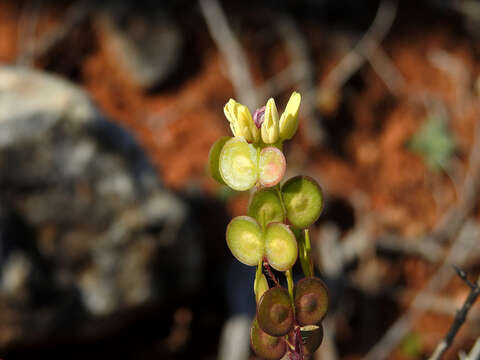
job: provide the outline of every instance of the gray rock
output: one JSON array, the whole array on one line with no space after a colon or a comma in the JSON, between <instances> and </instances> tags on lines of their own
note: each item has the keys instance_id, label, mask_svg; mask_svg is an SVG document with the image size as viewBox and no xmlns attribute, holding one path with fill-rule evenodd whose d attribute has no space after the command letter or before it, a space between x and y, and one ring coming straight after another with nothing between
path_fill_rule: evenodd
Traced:
<instances>
[{"instance_id":1,"label":"gray rock","mask_svg":"<svg viewBox=\"0 0 480 360\"><path fill-rule=\"evenodd\" d=\"M152 166L131 135L105 118L92 103L84 91L60 78L31 70L0 66L0 309L0 346L16 341L43 336L60 327L69 327L73 322L106 315L134 306L162 300L168 292L187 291L198 286L202 274L203 258L197 239L198 235L190 221L188 205L177 196L163 188Z\"/></svg>"}]
</instances>

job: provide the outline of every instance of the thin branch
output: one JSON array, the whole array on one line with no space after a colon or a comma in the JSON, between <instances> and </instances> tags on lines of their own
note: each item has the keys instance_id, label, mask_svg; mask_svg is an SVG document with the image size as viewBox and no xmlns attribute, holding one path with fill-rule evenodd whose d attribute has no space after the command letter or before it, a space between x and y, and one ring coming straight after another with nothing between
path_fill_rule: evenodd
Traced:
<instances>
[{"instance_id":1,"label":"thin branch","mask_svg":"<svg viewBox=\"0 0 480 360\"><path fill-rule=\"evenodd\" d=\"M421 307L420 305L425 302L424 294L429 294L434 293L443 288L453 276L450 265L455 264L462 266L467 260L471 252L478 244L479 228L473 220L465 223L461 231L452 245L443 263L424 288L413 300L411 306L388 330L376 345L368 352L364 358L366 360L386 359L395 347L396 348L405 336L407 335L418 315L416 308Z\"/></svg>"},{"instance_id":2,"label":"thin branch","mask_svg":"<svg viewBox=\"0 0 480 360\"><path fill-rule=\"evenodd\" d=\"M29 48L34 40L39 18L43 3L38 0L31 1L26 1L22 8L18 24L17 52L16 61L16 65L32 66L32 59L29 55Z\"/></svg>"},{"instance_id":3,"label":"thin branch","mask_svg":"<svg viewBox=\"0 0 480 360\"><path fill-rule=\"evenodd\" d=\"M19 22L19 27L17 59L17 64L31 66L34 60L39 57L44 55L56 45L67 37L77 25L83 21L88 15L92 9L91 0L77 0L66 9L64 18L62 23L47 31L37 38L35 34L37 30L39 18L42 8L41 9L42 1L33 1L31 4L27 2L22 12Z\"/></svg>"},{"instance_id":4,"label":"thin branch","mask_svg":"<svg viewBox=\"0 0 480 360\"><path fill-rule=\"evenodd\" d=\"M461 1L454 1L450 4L450 2L446 2L448 3L452 9L473 20L478 21L480 20L480 3L474 0L465 0Z\"/></svg>"},{"instance_id":5,"label":"thin branch","mask_svg":"<svg viewBox=\"0 0 480 360\"><path fill-rule=\"evenodd\" d=\"M336 89L340 89L354 73L356 73L367 60L371 60L379 48L380 44L390 29L396 16L397 8L397 3L390 1L382 1L379 5L375 18L370 27L353 49L344 57L328 75L324 81L322 86ZM387 57L383 52L381 61L385 64ZM397 70L396 77L403 79Z\"/></svg>"},{"instance_id":6,"label":"thin branch","mask_svg":"<svg viewBox=\"0 0 480 360\"><path fill-rule=\"evenodd\" d=\"M423 299L421 303L415 304L417 310L431 312L435 313L449 316L454 317L458 309L458 305L456 301L449 297L440 295L434 294L425 293L422 297ZM392 300L399 301L403 305L408 305L410 299L414 296L411 291L406 290L401 292L392 292ZM469 316L472 321L480 321L480 308L478 306L471 310Z\"/></svg>"},{"instance_id":7,"label":"thin branch","mask_svg":"<svg viewBox=\"0 0 480 360\"><path fill-rule=\"evenodd\" d=\"M454 267L458 275L471 289L469 294L463 305L459 311L458 311L450 328L444 339L438 344L435 350L429 360L437 360L441 359L443 355L451 345L455 337L466 320L466 317L473 304L474 304L480 294L480 276L478 279L476 284L471 283L467 278L465 273L457 267Z\"/></svg>"},{"instance_id":8,"label":"thin branch","mask_svg":"<svg viewBox=\"0 0 480 360\"><path fill-rule=\"evenodd\" d=\"M66 10L63 22L39 38L30 49L30 56L34 59L44 55L51 49L68 36L77 25L84 21L90 12L91 8L90 4L90 0L77 0Z\"/></svg>"},{"instance_id":9,"label":"thin branch","mask_svg":"<svg viewBox=\"0 0 480 360\"><path fill-rule=\"evenodd\" d=\"M470 352L464 359L465 360L480 360L480 336L476 341Z\"/></svg>"},{"instance_id":10,"label":"thin branch","mask_svg":"<svg viewBox=\"0 0 480 360\"><path fill-rule=\"evenodd\" d=\"M240 43L235 36L229 24L226 16L217 0L199 0L200 9L205 20L210 33L219 50L226 60L229 74L236 94L241 102L247 105L251 109L256 109L259 105L259 99L250 72L246 54L244 52Z\"/></svg>"},{"instance_id":11,"label":"thin branch","mask_svg":"<svg viewBox=\"0 0 480 360\"><path fill-rule=\"evenodd\" d=\"M409 241L399 235L388 233L377 238L375 241L377 248L386 251L405 254L409 255L418 256L432 263L434 263L440 259L444 252L442 246L436 242L432 241L423 241L420 239L414 239Z\"/></svg>"},{"instance_id":12,"label":"thin branch","mask_svg":"<svg viewBox=\"0 0 480 360\"><path fill-rule=\"evenodd\" d=\"M310 55L309 46L303 35L296 24L293 18L285 14L276 18L275 25L277 29L283 38L288 52L291 59L292 65L289 70L298 83L298 89L304 96L303 102L308 106L301 107L306 120L305 124L306 128L305 134L310 142L317 144L321 143L325 135L323 130L314 115L313 100L309 94L315 93L315 76L314 67L310 59ZM269 90L267 86L264 91Z\"/></svg>"},{"instance_id":13,"label":"thin branch","mask_svg":"<svg viewBox=\"0 0 480 360\"><path fill-rule=\"evenodd\" d=\"M383 81L386 86L392 94L396 95L400 94L402 88L404 88L406 81L404 77L390 58L383 48L379 45L376 50L374 54L370 57L368 59L372 67L378 75Z\"/></svg>"}]
</instances>

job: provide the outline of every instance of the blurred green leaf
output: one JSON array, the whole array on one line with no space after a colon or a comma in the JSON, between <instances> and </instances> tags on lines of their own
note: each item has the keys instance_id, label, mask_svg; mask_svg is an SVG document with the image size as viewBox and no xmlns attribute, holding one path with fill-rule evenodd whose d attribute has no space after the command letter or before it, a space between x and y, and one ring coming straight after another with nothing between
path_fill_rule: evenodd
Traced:
<instances>
[{"instance_id":1,"label":"blurred green leaf","mask_svg":"<svg viewBox=\"0 0 480 360\"><path fill-rule=\"evenodd\" d=\"M410 357L412 358L416 358L420 356L422 351L422 340L421 335L415 332L411 332L413 333L408 334L403 340L400 346L400 350L404 356Z\"/></svg>"},{"instance_id":2,"label":"blurred green leaf","mask_svg":"<svg viewBox=\"0 0 480 360\"><path fill-rule=\"evenodd\" d=\"M427 118L418 131L412 138L407 141L406 145L408 150L421 156L428 167L433 171L438 171L445 168L456 150L456 143L448 127L447 121L444 117L437 114L430 114Z\"/></svg>"}]
</instances>

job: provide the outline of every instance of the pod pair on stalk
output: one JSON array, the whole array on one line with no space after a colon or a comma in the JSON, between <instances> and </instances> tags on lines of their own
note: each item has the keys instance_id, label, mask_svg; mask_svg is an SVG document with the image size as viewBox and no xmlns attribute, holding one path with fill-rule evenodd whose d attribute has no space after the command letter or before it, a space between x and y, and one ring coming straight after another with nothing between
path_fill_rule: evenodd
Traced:
<instances>
[{"instance_id":1,"label":"pod pair on stalk","mask_svg":"<svg viewBox=\"0 0 480 360\"><path fill-rule=\"evenodd\" d=\"M323 328L321 322L328 310L328 295L326 287L320 279L313 277L308 277L299 281L294 288L294 298L293 303L287 290L278 286L265 291L258 301L257 308L257 314L252 324L250 333L252 347L257 354L266 359L280 359L288 351L303 356L309 356L319 347L323 339Z\"/></svg>"},{"instance_id":2,"label":"pod pair on stalk","mask_svg":"<svg viewBox=\"0 0 480 360\"><path fill-rule=\"evenodd\" d=\"M227 227L226 238L228 246L234 256L241 262L247 265L255 266L265 257L270 265L276 270L281 271L289 270L296 262L298 251L296 238L289 226L283 223L286 218L295 229L302 229L307 227L317 220L322 210L323 204L323 197L320 188L313 179L297 176L289 180L278 190L269 188L256 191L252 197L248 209L247 216L239 216L233 219Z\"/></svg>"},{"instance_id":3,"label":"pod pair on stalk","mask_svg":"<svg viewBox=\"0 0 480 360\"><path fill-rule=\"evenodd\" d=\"M231 188L238 191L243 191L248 190L257 184L266 187L270 187L278 184L284 175L286 167L286 161L282 152L277 148L272 146L262 147L249 143L244 139L240 137L222 137L212 146L209 157L209 165L212 176L220 183L228 185Z\"/></svg>"}]
</instances>

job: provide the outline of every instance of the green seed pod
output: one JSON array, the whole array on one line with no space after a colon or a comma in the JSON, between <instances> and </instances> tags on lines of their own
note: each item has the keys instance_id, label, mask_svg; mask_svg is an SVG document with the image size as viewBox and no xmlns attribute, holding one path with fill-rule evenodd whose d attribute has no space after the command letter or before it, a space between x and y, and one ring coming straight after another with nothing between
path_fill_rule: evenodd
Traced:
<instances>
[{"instance_id":1,"label":"green seed pod","mask_svg":"<svg viewBox=\"0 0 480 360\"><path fill-rule=\"evenodd\" d=\"M321 344L323 340L323 334L324 336L323 328L321 324L317 325L308 325L301 328L301 333L303 345L302 344L303 349L303 353L307 356L311 356L318 349Z\"/></svg>"},{"instance_id":2,"label":"green seed pod","mask_svg":"<svg viewBox=\"0 0 480 360\"><path fill-rule=\"evenodd\" d=\"M235 137L225 142L221 151L219 159L219 171L224 182L233 189L239 191L244 191L249 189L254 186L258 179L258 172L257 149L252 145L246 142L246 140L240 137Z\"/></svg>"},{"instance_id":3,"label":"green seed pod","mask_svg":"<svg viewBox=\"0 0 480 360\"><path fill-rule=\"evenodd\" d=\"M269 288L267 280L265 276L266 275L261 274L260 276L256 277L254 284L254 294L255 292L256 302L258 303L261 297Z\"/></svg>"},{"instance_id":4,"label":"green seed pod","mask_svg":"<svg viewBox=\"0 0 480 360\"><path fill-rule=\"evenodd\" d=\"M250 334L251 343L253 351L260 357L269 360L277 360L282 358L286 352L287 348L286 343L283 338L279 337L275 337L270 335L266 333L259 327L257 319L254 319L252 323Z\"/></svg>"},{"instance_id":5,"label":"green seed pod","mask_svg":"<svg viewBox=\"0 0 480 360\"><path fill-rule=\"evenodd\" d=\"M283 154L278 148L274 147L266 147L260 152L259 159L259 180L262 185L266 187L270 187L274 186L279 183L282 179L285 173L286 167L286 162L285 158Z\"/></svg>"},{"instance_id":6,"label":"green seed pod","mask_svg":"<svg viewBox=\"0 0 480 360\"><path fill-rule=\"evenodd\" d=\"M221 151L224 145L232 137L225 136L218 139L211 147L209 153L209 173L217 182L221 184L225 184L221 176L219 168L219 160Z\"/></svg>"},{"instance_id":7,"label":"green seed pod","mask_svg":"<svg viewBox=\"0 0 480 360\"><path fill-rule=\"evenodd\" d=\"M253 218L246 216L238 216L231 220L231 221L227 227L226 236L227 245L236 259L245 264L252 266L257 265L262 258L264 253L264 243L262 235L262 231L258 223Z\"/></svg>"},{"instance_id":8,"label":"green seed pod","mask_svg":"<svg viewBox=\"0 0 480 360\"><path fill-rule=\"evenodd\" d=\"M286 289L279 287L275 287L266 291L260 299L257 308L257 318L260 328L268 334L272 336L282 336L287 334L293 329L294 323L294 312L289 295Z\"/></svg>"},{"instance_id":9,"label":"green seed pod","mask_svg":"<svg viewBox=\"0 0 480 360\"><path fill-rule=\"evenodd\" d=\"M266 228L264 235L265 251L266 258L271 266L278 271L285 271L292 268L291 267L295 264L298 254L296 238L293 233L287 225L280 223L270 223Z\"/></svg>"},{"instance_id":10,"label":"green seed pod","mask_svg":"<svg viewBox=\"0 0 480 360\"><path fill-rule=\"evenodd\" d=\"M270 222L283 222L285 217L284 209L280 199L276 190L272 189L262 189L255 192L250 201L247 214L257 220L264 229Z\"/></svg>"},{"instance_id":11,"label":"green seed pod","mask_svg":"<svg viewBox=\"0 0 480 360\"><path fill-rule=\"evenodd\" d=\"M312 325L318 325L327 312L329 300L327 289L323 281L315 277L309 277L303 279L298 282L294 289L294 301L296 320L301 326Z\"/></svg>"},{"instance_id":12,"label":"green seed pod","mask_svg":"<svg viewBox=\"0 0 480 360\"><path fill-rule=\"evenodd\" d=\"M288 180L282 187L282 196L287 213L287 217L290 223L297 228L303 229L308 227L316 221L320 215L323 208L323 195L320 186L312 178L305 176L297 176Z\"/></svg>"}]
</instances>

